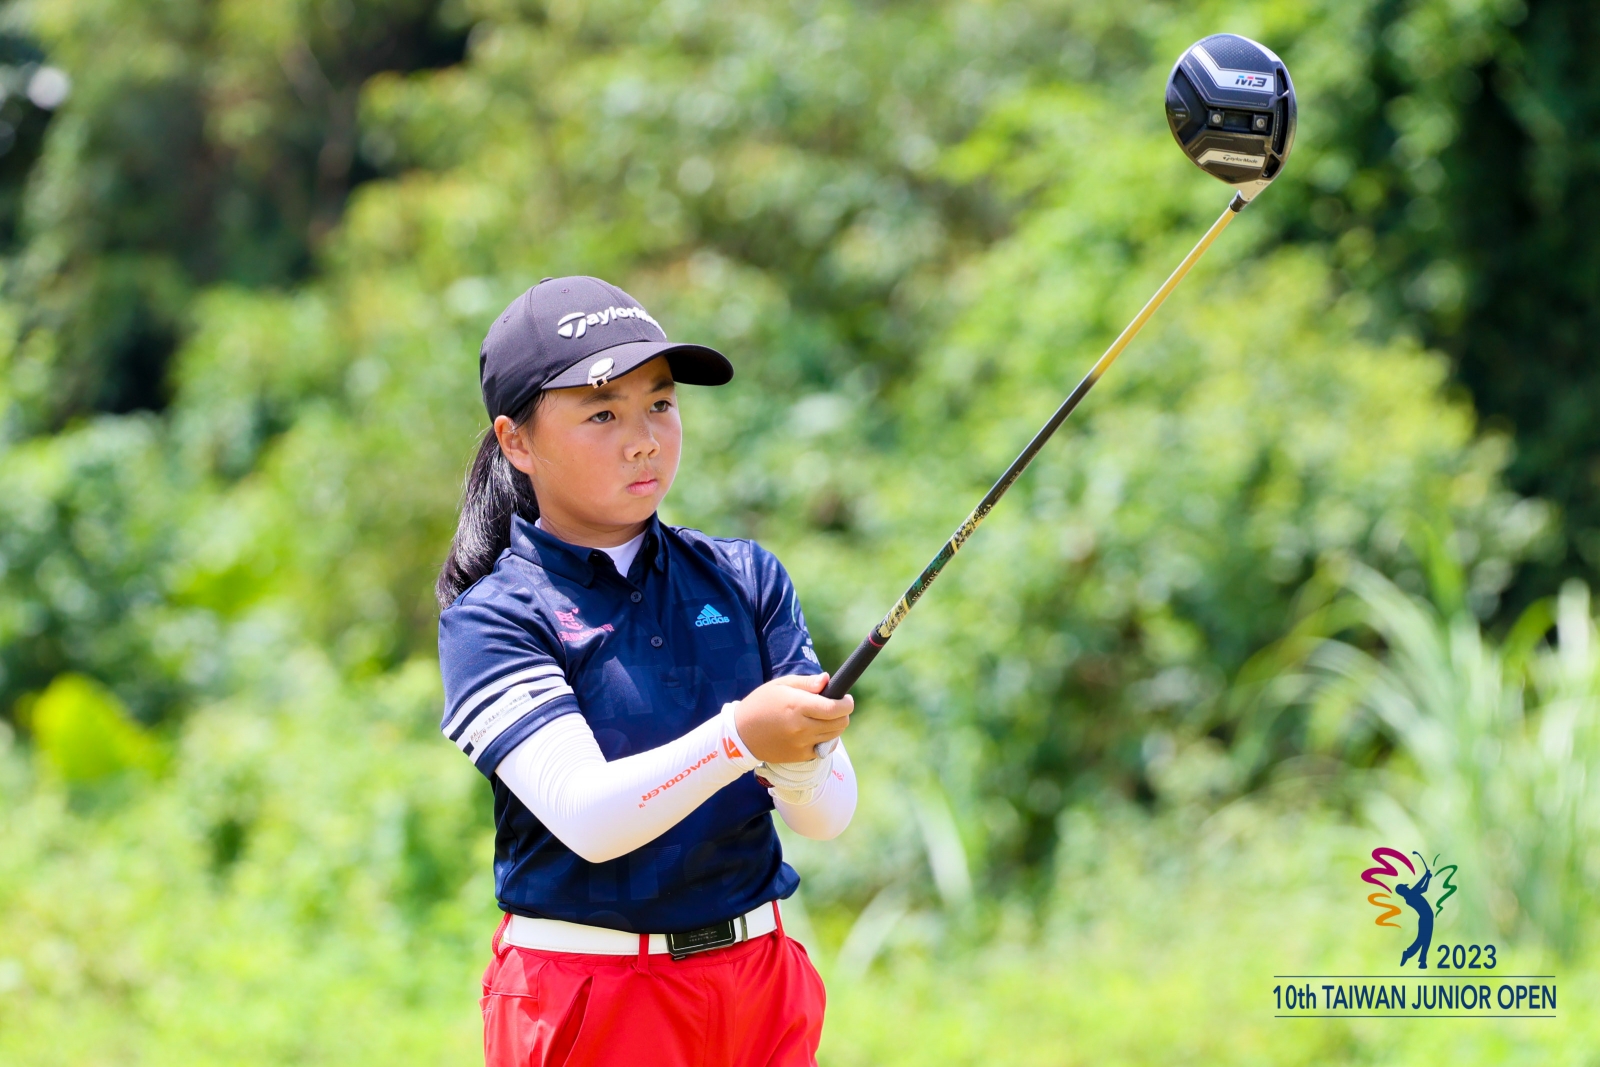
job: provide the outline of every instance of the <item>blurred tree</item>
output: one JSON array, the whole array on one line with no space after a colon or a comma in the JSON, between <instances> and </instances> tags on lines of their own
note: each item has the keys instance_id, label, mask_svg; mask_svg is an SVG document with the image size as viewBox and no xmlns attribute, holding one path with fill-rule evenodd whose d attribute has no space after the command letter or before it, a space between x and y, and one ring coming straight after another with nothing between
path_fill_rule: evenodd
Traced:
<instances>
[{"instance_id":1,"label":"blurred tree","mask_svg":"<svg viewBox=\"0 0 1600 1067\"><path fill-rule=\"evenodd\" d=\"M1589 59L1600 45L1600 9L1570 0L1534 0L1512 38L1475 69L1456 124L1459 132L1447 155L1438 215L1450 221L1440 235L1465 275L1460 312L1433 317L1434 336L1457 359L1460 375L1482 413L1514 428L1519 452L1509 471L1516 489L1555 501L1563 508L1567 552L1523 570L1517 602L1554 592L1569 575L1600 575L1600 363L1594 358L1600 321L1600 216L1593 193L1600 176L1600 80Z\"/></svg>"},{"instance_id":2,"label":"blurred tree","mask_svg":"<svg viewBox=\"0 0 1600 1067\"><path fill-rule=\"evenodd\" d=\"M1517 449L1509 471L1513 487L1561 506L1565 537L1520 570L1500 618L1507 621L1535 597L1553 594L1565 577L1600 573L1600 369L1592 357L1600 279L1600 221L1590 192L1600 172L1600 83L1589 59L1600 40L1600 9L1574 0L1491 0L1466 4L1412 0L1371 6L1351 29L1371 46L1356 52L1335 106L1312 120L1335 124L1331 151L1307 177L1311 196L1274 203L1294 238L1331 242L1348 283L1373 297L1376 328L1410 328L1452 357L1457 378L1490 423L1514 432Z\"/></svg>"},{"instance_id":3,"label":"blurred tree","mask_svg":"<svg viewBox=\"0 0 1600 1067\"><path fill-rule=\"evenodd\" d=\"M21 309L9 415L13 433L55 428L84 413L161 409L168 399L167 361L183 335L195 290L208 284L283 285L305 278L351 187L382 172L382 153L361 153L356 115L359 89L375 72L443 66L460 60L467 28L441 16L439 0L326 0L320 3L108 3L57 0L21 8L30 38L71 75L72 101L31 174L21 224L0 227L0 252L11 259L5 280L10 297ZM17 135L28 139L40 122L30 114Z\"/></svg>"},{"instance_id":4,"label":"blurred tree","mask_svg":"<svg viewBox=\"0 0 1600 1067\"><path fill-rule=\"evenodd\" d=\"M45 128L53 114L70 92L70 80L61 69L45 65L43 52L28 38L15 32L0 31L0 120L0 249L12 249L16 247L24 193L29 176L41 150Z\"/></svg>"}]
</instances>

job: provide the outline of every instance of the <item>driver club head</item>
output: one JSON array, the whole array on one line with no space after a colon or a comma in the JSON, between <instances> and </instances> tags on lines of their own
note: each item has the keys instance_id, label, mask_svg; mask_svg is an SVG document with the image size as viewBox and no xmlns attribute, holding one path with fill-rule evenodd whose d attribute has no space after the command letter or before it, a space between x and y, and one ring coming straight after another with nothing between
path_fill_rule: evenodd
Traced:
<instances>
[{"instance_id":1,"label":"driver club head","mask_svg":"<svg viewBox=\"0 0 1600 1067\"><path fill-rule=\"evenodd\" d=\"M1179 57L1169 76L1166 92L1166 109L1170 130L1187 157L1204 171L1234 187L1245 203L1252 199L1278 176L1292 148L1297 117L1295 92L1286 67L1270 49L1246 37L1225 33L1210 35L1192 45Z\"/></svg>"}]
</instances>

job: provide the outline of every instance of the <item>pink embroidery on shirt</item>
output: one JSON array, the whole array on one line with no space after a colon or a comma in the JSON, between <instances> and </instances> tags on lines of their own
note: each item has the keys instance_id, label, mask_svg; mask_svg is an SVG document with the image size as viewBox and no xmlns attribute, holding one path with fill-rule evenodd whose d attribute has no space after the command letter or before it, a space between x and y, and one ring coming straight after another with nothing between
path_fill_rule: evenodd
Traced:
<instances>
[{"instance_id":1,"label":"pink embroidery on shirt","mask_svg":"<svg viewBox=\"0 0 1600 1067\"><path fill-rule=\"evenodd\" d=\"M556 610L559 639L566 643L576 643L600 634L614 632L614 627L608 623L595 627L588 627L578 617L578 612L575 608L569 611Z\"/></svg>"}]
</instances>

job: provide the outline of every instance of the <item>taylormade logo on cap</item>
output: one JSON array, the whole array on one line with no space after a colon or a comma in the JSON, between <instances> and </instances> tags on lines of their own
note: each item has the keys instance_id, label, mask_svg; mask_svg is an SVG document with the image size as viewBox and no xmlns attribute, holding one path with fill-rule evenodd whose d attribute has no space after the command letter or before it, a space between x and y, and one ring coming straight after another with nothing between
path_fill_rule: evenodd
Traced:
<instances>
[{"instance_id":1,"label":"taylormade logo on cap","mask_svg":"<svg viewBox=\"0 0 1600 1067\"><path fill-rule=\"evenodd\" d=\"M511 301L490 326L479 352L480 381L485 407L491 419L501 416L518 417L541 391L588 386L597 387L612 382L654 359L664 358L675 383L718 385L732 378L733 368L721 353L702 345L669 341L661 324L625 291L600 279L584 275L543 279Z\"/></svg>"},{"instance_id":2,"label":"taylormade logo on cap","mask_svg":"<svg viewBox=\"0 0 1600 1067\"><path fill-rule=\"evenodd\" d=\"M599 312L573 312L563 316L557 323L557 332L562 338L574 339L583 337L590 326L602 326L621 318L634 318L646 321L660 329L659 323L646 311L641 307L623 307L611 306Z\"/></svg>"}]
</instances>

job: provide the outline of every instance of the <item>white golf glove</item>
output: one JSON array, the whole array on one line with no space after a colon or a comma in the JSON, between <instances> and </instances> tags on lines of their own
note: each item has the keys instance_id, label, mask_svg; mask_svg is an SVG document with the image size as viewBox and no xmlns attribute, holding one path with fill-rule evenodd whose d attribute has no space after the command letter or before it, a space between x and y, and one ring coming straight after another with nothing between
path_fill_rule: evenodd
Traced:
<instances>
[{"instance_id":1,"label":"white golf glove","mask_svg":"<svg viewBox=\"0 0 1600 1067\"><path fill-rule=\"evenodd\" d=\"M837 745L837 740L816 747L820 750L826 750L826 754L810 760L784 763L769 763L764 761L755 768L755 774L769 783L769 794L792 806L806 806L815 800L826 782L831 771L833 752Z\"/></svg>"}]
</instances>

